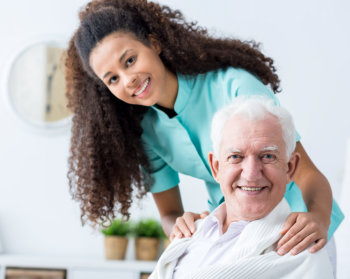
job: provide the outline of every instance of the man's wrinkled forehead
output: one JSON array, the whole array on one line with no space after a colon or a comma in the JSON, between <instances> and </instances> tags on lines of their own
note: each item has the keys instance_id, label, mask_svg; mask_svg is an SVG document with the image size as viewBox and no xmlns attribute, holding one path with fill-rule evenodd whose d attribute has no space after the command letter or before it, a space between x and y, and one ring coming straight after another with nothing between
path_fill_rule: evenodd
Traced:
<instances>
[{"instance_id":1,"label":"man's wrinkled forehead","mask_svg":"<svg viewBox=\"0 0 350 279\"><path fill-rule=\"evenodd\" d=\"M225 124L222 134L222 136L218 152L222 154L227 154L227 152L241 153L250 148L251 148L256 152L264 152L268 151L276 153L281 153L285 146L281 125L278 119L274 115L268 114L262 119L250 119L247 117L240 115L236 115L228 119Z\"/></svg>"}]
</instances>

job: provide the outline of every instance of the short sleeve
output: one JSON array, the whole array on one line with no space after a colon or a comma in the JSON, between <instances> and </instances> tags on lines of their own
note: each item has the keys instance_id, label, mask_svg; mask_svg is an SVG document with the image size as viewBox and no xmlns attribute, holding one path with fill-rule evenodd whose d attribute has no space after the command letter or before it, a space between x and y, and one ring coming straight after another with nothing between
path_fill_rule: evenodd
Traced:
<instances>
[{"instance_id":1,"label":"short sleeve","mask_svg":"<svg viewBox=\"0 0 350 279\"><path fill-rule=\"evenodd\" d=\"M180 180L179 179L179 174L168 165L166 163L162 158L153 151L152 147L148 146L144 144L144 150L148 158L151 168L151 172L149 173L154 180L154 184L151 186L150 191L152 193L156 193L165 191L170 189L178 185Z\"/></svg>"},{"instance_id":2,"label":"short sleeve","mask_svg":"<svg viewBox=\"0 0 350 279\"><path fill-rule=\"evenodd\" d=\"M236 87L234 91L236 92L236 97L239 96L249 96L258 95L267 97L273 99L276 105L280 105L279 101L273 92L256 77L250 73L242 69L237 69L238 73L238 77Z\"/></svg>"},{"instance_id":3,"label":"short sleeve","mask_svg":"<svg viewBox=\"0 0 350 279\"><path fill-rule=\"evenodd\" d=\"M257 78L255 76L248 72L242 69L237 70L239 73L238 84L234 91L236 92L235 96L248 96L259 95L274 99L275 104L279 106L280 104L278 99L272 91ZM301 138L299 133L295 130L296 142L299 142Z\"/></svg>"}]
</instances>

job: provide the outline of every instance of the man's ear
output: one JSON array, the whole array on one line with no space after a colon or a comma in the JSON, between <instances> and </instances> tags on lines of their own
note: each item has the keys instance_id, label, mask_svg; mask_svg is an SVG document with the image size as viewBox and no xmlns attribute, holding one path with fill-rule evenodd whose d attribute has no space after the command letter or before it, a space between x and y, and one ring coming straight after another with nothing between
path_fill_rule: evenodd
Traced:
<instances>
[{"instance_id":1,"label":"man's ear","mask_svg":"<svg viewBox=\"0 0 350 279\"><path fill-rule=\"evenodd\" d=\"M213 178L219 183L218 173L219 169L219 161L216 157L213 152L209 152L208 157L208 159L212 174Z\"/></svg>"},{"instance_id":2,"label":"man's ear","mask_svg":"<svg viewBox=\"0 0 350 279\"><path fill-rule=\"evenodd\" d=\"M291 181L298 167L300 160L300 154L296 152L293 152L291 156L287 165L288 165L288 172L287 170L288 180L289 180L288 183Z\"/></svg>"},{"instance_id":3,"label":"man's ear","mask_svg":"<svg viewBox=\"0 0 350 279\"><path fill-rule=\"evenodd\" d=\"M149 33L149 38L150 48L154 50L158 55L161 53L161 49L159 41L156 39L154 35L150 34Z\"/></svg>"}]
</instances>

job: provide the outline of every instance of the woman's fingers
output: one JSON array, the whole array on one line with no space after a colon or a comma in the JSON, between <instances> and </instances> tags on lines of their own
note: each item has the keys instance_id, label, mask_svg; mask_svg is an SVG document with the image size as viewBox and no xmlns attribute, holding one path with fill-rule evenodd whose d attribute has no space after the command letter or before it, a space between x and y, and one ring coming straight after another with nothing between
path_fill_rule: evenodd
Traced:
<instances>
[{"instance_id":1,"label":"woman's fingers","mask_svg":"<svg viewBox=\"0 0 350 279\"><path fill-rule=\"evenodd\" d=\"M314 253L318 251L324 247L325 247L325 246L327 242L327 238L323 238L318 240L317 240L315 245L312 246L309 250L310 253Z\"/></svg>"},{"instance_id":2,"label":"woman's fingers","mask_svg":"<svg viewBox=\"0 0 350 279\"><path fill-rule=\"evenodd\" d=\"M278 254L282 255L290 251L291 255L296 255L301 252L308 248L311 244L315 242L317 238L316 233L314 233L308 234L302 231L293 238L278 250Z\"/></svg>"},{"instance_id":3,"label":"woman's fingers","mask_svg":"<svg viewBox=\"0 0 350 279\"><path fill-rule=\"evenodd\" d=\"M196 221L194 220L200 219L200 214L189 212L185 212L182 216L188 229L189 229L192 235L195 231L196 230L194 222Z\"/></svg>"},{"instance_id":4,"label":"woman's fingers","mask_svg":"<svg viewBox=\"0 0 350 279\"><path fill-rule=\"evenodd\" d=\"M291 213L286 220L283 226L281 233L283 236L279 241L276 248L278 250L283 246L289 241L290 241L292 237L296 235L301 229L302 227L297 225L297 214L293 213Z\"/></svg>"},{"instance_id":5,"label":"woman's fingers","mask_svg":"<svg viewBox=\"0 0 350 279\"><path fill-rule=\"evenodd\" d=\"M171 242L175 237L180 238L184 237L183 236L183 235L180 230L177 226L176 224L175 224L172 229L172 233L171 231L170 236L169 238Z\"/></svg>"},{"instance_id":6,"label":"woman's fingers","mask_svg":"<svg viewBox=\"0 0 350 279\"><path fill-rule=\"evenodd\" d=\"M282 234L286 234L291 227L296 223L296 220L298 215L295 213L291 213L287 218L283 225L283 227L281 233Z\"/></svg>"},{"instance_id":7,"label":"woman's fingers","mask_svg":"<svg viewBox=\"0 0 350 279\"><path fill-rule=\"evenodd\" d=\"M188 226L187 225L185 220L184 217L178 217L176 220L176 224L175 222L176 227L180 233L182 233L184 236L189 237L190 237L192 233L191 232Z\"/></svg>"},{"instance_id":8,"label":"woman's fingers","mask_svg":"<svg viewBox=\"0 0 350 279\"><path fill-rule=\"evenodd\" d=\"M191 237L192 235L196 230L195 224L194 223L196 220L201 218L201 215L196 213L190 212L185 212L182 216L177 218L170 234L170 240L172 241L175 237L182 238L183 236L187 237ZM205 215L205 212L201 213Z\"/></svg>"},{"instance_id":9,"label":"woman's fingers","mask_svg":"<svg viewBox=\"0 0 350 279\"><path fill-rule=\"evenodd\" d=\"M280 240L277 245L276 250L279 255L283 255L289 252L293 255L296 255L306 249L311 245L316 242L310 249L310 252L315 252L319 250L324 247L327 241L327 230L320 225L311 213L298 212L296 213L292 213L287 219L284 225L282 232L284 235Z\"/></svg>"}]
</instances>

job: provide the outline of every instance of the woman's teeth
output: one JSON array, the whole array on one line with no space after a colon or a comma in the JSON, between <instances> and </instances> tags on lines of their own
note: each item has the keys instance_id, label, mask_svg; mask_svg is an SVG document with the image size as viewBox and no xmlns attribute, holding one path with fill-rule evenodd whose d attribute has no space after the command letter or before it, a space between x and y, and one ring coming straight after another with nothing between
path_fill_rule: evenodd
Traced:
<instances>
[{"instance_id":1,"label":"woman's teeth","mask_svg":"<svg viewBox=\"0 0 350 279\"><path fill-rule=\"evenodd\" d=\"M239 187L243 190L248 191L259 191L264 188L262 187Z\"/></svg>"},{"instance_id":2,"label":"woman's teeth","mask_svg":"<svg viewBox=\"0 0 350 279\"><path fill-rule=\"evenodd\" d=\"M137 96L140 95L146 88L148 86L150 79L148 78L145 82L141 89L133 95Z\"/></svg>"}]
</instances>

